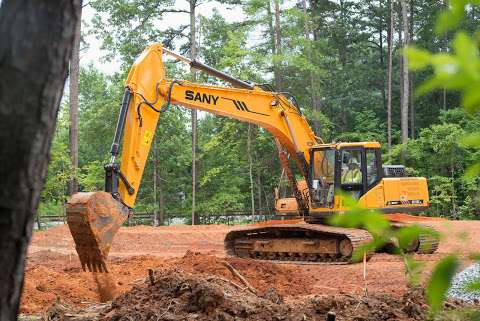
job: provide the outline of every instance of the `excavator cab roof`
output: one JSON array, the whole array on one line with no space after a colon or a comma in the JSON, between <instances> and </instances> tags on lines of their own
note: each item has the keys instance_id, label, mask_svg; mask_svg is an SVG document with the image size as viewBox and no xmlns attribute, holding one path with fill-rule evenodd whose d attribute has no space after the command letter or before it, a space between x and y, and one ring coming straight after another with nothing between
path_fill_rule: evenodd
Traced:
<instances>
[{"instance_id":1,"label":"excavator cab roof","mask_svg":"<svg viewBox=\"0 0 480 321\"><path fill-rule=\"evenodd\" d=\"M374 148L379 148L381 147L380 143L375 141L370 141L372 142L343 142L337 143L319 144L314 147L315 148L331 148L340 149L348 147L353 147Z\"/></svg>"}]
</instances>

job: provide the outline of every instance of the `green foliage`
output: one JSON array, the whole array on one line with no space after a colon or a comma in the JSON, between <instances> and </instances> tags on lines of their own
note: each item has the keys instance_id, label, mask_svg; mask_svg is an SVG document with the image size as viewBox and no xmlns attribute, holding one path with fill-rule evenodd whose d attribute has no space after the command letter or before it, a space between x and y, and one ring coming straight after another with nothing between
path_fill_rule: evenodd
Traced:
<instances>
[{"instance_id":1,"label":"green foliage","mask_svg":"<svg viewBox=\"0 0 480 321\"><path fill-rule=\"evenodd\" d=\"M443 12L442 11L437 20L436 27L436 33L442 33L448 31L454 28L464 19L465 15L466 7L471 4L472 5L479 5L480 1L476 0L450 0L448 4L450 9Z\"/></svg>"},{"instance_id":2,"label":"green foliage","mask_svg":"<svg viewBox=\"0 0 480 321\"><path fill-rule=\"evenodd\" d=\"M430 235L434 237L439 237L438 233L431 229L417 225L410 225L406 227L398 229L392 227L389 220L380 212L366 209L358 205L357 200L345 193L337 192L343 199L343 205L349 210L344 214L338 214L333 216L329 219L329 223L336 226L365 229L371 233L374 239L373 242L363 245L357 249L353 256L354 261L362 258L365 252L370 252L382 248L393 240L396 240L396 252L403 257L407 267L407 274L413 283L418 282L419 270L420 265L413 261L406 253L412 242L418 239L419 235Z\"/></svg>"},{"instance_id":3,"label":"green foliage","mask_svg":"<svg viewBox=\"0 0 480 321\"><path fill-rule=\"evenodd\" d=\"M359 207L354 199L343 194L344 201L344 205L349 209L347 213L333 216L330 220L330 224L346 227L367 229L374 237L374 241L369 244L363 246L354 253L354 259L360 259L365 251L372 251L382 247L393 239L397 240L397 250L399 255L403 257L406 268L406 272L409 277L411 283L418 284L420 280L422 264L416 261L410 256L405 254L405 250L421 235L431 235L435 237L439 237L438 233L430 229L417 225L412 225L398 229L392 228L389 222L382 214ZM428 283L426 290L427 298L430 306L433 312L437 312L442 306L453 276L459 266L459 262L457 257L452 255L444 258L435 266Z\"/></svg>"},{"instance_id":4,"label":"green foliage","mask_svg":"<svg viewBox=\"0 0 480 321\"><path fill-rule=\"evenodd\" d=\"M478 89L480 86L480 59L478 45L478 40L463 31L460 31L455 34L452 44L453 53L432 53L414 48L407 49L406 53L409 57L412 65L414 69L419 70L423 69L429 66L433 67L433 76L424 82L418 89L418 94L424 94L432 91L436 89L444 88L452 90L457 90L461 92L461 104L468 112L476 112L480 111L480 92ZM456 26L464 17L467 4L478 5L479 1L453 0L450 4L449 10L441 14L437 23L437 31L441 32L449 30ZM464 139L464 143L472 147L476 147L480 146L480 136L477 134L473 134ZM472 165L469 171L469 176L478 175L480 172L480 165L476 164Z\"/></svg>"},{"instance_id":5,"label":"green foliage","mask_svg":"<svg viewBox=\"0 0 480 321\"><path fill-rule=\"evenodd\" d=\"M453 277L459 266L459 262L457 257L452 255L444 258L438 263L436 265L429 280L426 291L428 300L431 308L434 312L438 311L442 306L446 294L449 288Z\"/></svg>"},{"instance_id":6,"label":"green foliage","mask_svg":"<svg viewBox=\"0 0 480 321\"><path fill-rule=\"evenodd\" d=\"M415 170L408 174L427 177L429 186L431 206L428 213L434 216L442 216L456 219L461 218L472 218L478 215L479 209L473 201L480 190L476 177L465 178L464 175L469 167L475 162L478 156L478 151L469 147L463 140L468 131L473 130L478 126L478 118L465 113L461 109L447 111L442 113L440 119L446 122L423 129L417 139L408 141L405 146L400 145L394 146L391 156L393 162L402 162L402 149L406 150L403 161L406 166Z\"/></svg>"},{"instance_id":7,"label":"green foliage","mask_svg":"<svg viewBox=\"0 0 480 321\"><path fill-rule=\"evenodd\" d=\"M50 152L50 160L46 179L41 196L41 202L39 212L53 214L51 211L59 204L63 204L66 200L66 192L67 184L72 177L70 156L68 148L68 113L65 112L65 105L62 104L57 123L57 128Z\"/></svg>"},{"instance_id":8,"label":"green foliage","mask_svg":"<svg viewBox=\"0 0 480 321\"><path fill-rule=\"evenodd\" d=\"M56 201L48 199L46 200L48 201L42 201L39 206L38 211L38 215L42 216L43 215L59 215L63 213L65 203L61 201Z\"/></svg>"},{"instance_id":9,"label":"green foliage","mask_svg":"<svg viewBox=\"0 0 480 321\"><path fill-rule=\"evenodd\" d=\"M461 103L465 110L472 112L480 112L480 95L478 90L480 83L480 61L478 43L465 32L457 32L454 37L453 44L453 50L452 54L442 53L433 54L427 51L411 48L405 50L411 61L411 67L416 70L420 70L429 66L433 67L433 76L424 82L418 89L419 94L423 94L442 88L453 90L459 90L462 94ZM447 190L451 186L451 193L440 195L444 199L451 196L450 202L455 206L454 172L463 158L467 158L464 152L466 151L462 144L472 147L480 147L480 135L478 135L478 127L468 136L458 127L450 126L450 128L435 128L445 139L431 145L433 151L440 155L436 165L445 167L449 163L451 174L451 182L445 176L438 179ZM451 282L451 280L459 265L458 257L452 255L443 259L435 266L427 287L427 296L432 309L435 313L440 309ZM480 1L452 0L448 10L440 14L436 28L437 32L444 32L457 26L464 17L467 4L478 5ZM466 178L477 180L473 175L480 173L480 163L477 158L477 163L470 167L469 174ZM434 133L425 133L427 140ZM473 284L474 289L478 284ZM471 197L467 201L471 203Z\"/></svg>"},{"instance_id":10,"label":"green foliage","mask_svg":"<svg viewBox=\"0 0 480 321\"><path fill-rule=\"evenodd\" d=\"M480 321L480 312L475 308L460 308L462 309L457 309L446 311L441 311L436 314L432 320L437 321Z\"/></svg>"},{"instance_id":11,"label":"green foliage","mask_svg":"<svg viewBox=\"0 0 480 321\"><path fill-rule=\"evenodd\" d=\"M244 12L245 20L232 23L215 10L210 18L197 17L200 34L199 59L210 65L240 78L260 83L273 83L273 69L279 68L283 79L283 90L291 92L296 98L316 134L326 141L357 141L374 140L386 143L386 35L389 10L386 2L376 1L309 2L306 13L301 6L282 3L280 12L281 32L281 52L275 49L273 4L267 0L223 1ZM121 73L108 77L91 66L82 67L80 79L79 171L78 176L81 190L102 189L103 182L102 164L107 162L126 71L135 57L150 42L162 42L169 48L185 53L188 47L187 24L173 28L164 24L165 15L187 16L186 12L174 13L178 9L172 1L108 1L90 2L96 13L87 31L100 39L109 59L118 58L122 63ZM417 127L415 133L423 137L408 144L408 166L411 173L434 178L429 180L436 211L430 213L454 217L476 217L480 213L474 196L478 186L461 178L466 168L479 156L468 147L470 139L448 151L449 142L463 130L468 133L480 126L480 122L466 115L438 111L442 99L440 94L431 93L426 97L415 97ZM215 117L201 117L199 121L199 176L198 205L202 212L211 213L217 210L249 210L250 204L249 160L247 153L247 128L244 124ZM161 116L157 133L157 203L162 195L166 211L189 212L191 192L190 180L191 170L189 115L183 108L175 108ZM254 126L252 133L252 146L255 201L257 207L271 208L273 191L279 175L279 166L271 134ZM437 51L450 36L435 36L435 18L440 10L439 6L429 1L412 2L415 17L413 27L417 46ZM153 157L151 153L145 172L137 203L138 210L155 208L161 204L153 205ZM394 40L393 109L393 143L398 142L399 118L395 106L399 105L399 44ZM188 79L188 70L179 64L167 64L168 74ZM417 50L416 55L424 58L416 68L424 67L432 56L429 52ZM198 72L199 81L224 85L222 81ZM475 17L465 16L465 30L470 31L475 27ZM448 93L447 106L458 106L461 98ZM413 87L428 77L427 72L413 76ZM433 154L446 152L450 163L443 159L438 165ZM443 144L443 135L450 129L454 131ZM64 147L68 145L68 131L63 137ZM397 146L392 161L399 162ZM434 127L440 123L447 125L443 129ZM445 195L448 190L455 191L455 195ZM432 132L421 135L426 127ZM453 214L450 209L453 202L456 206Z\"/></svg>"},{"instance_id":12,"label":"green foliage","mask_svg":"<svg viewBox=\"0 0 480 321\"><path fill-rule=\"evenodd\" d=\"M88 163L81 167L78 177L78 181L83 190L88 191L100 191L104 189L105 179L105 172L103 168L104 162L100 161L93 161Z\"/></svg>"}]
</instances>

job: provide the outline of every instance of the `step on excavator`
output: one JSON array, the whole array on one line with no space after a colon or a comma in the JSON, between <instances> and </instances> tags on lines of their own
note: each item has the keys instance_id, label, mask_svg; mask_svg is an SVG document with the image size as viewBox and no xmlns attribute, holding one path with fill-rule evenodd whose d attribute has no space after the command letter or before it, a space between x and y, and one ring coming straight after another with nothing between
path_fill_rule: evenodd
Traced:
<instances>
[{"instance_id":1,"label":"step on excavator","mask_svg":"<svg viewBox=\"0 0 480 321\"><path fill-rule=\"evenodd\" d=\"M367 230L329 226L326 218L349 210L344 204L344 194L338 192L348 193L357 199L360 206L389 213L421 211L429 206L427 180L421 177L406 177L403 166L382 166L379 142L324 143L313 132L294 97L286 92L275 92L269 84L256 84L238 79L195 60L191 60L166 49L160 44L152 44L133 63L127 78L109 161L105 166L105 192L75 193L67 203L67 222L75 243L77 252L83 269L95 272L108 272L106 261L115 234L132 213L149 151L160 115L169 110L171 104L204 111L258 125L271 133L277 146L281 166L285 172L292 190L301 220L247 227L229 232L225 238L225 248L227 253L234 256L265 260L346 263L352 262L352 255L356 248L374 239ZM168 55L227 83L232 86L214 86L167 78L162 55ZM411 247L413 252L434 253L439 243L434 237L422 236ZM305 182L299 184L289 164L291 159Z\"/></svg>"}]
</instances>

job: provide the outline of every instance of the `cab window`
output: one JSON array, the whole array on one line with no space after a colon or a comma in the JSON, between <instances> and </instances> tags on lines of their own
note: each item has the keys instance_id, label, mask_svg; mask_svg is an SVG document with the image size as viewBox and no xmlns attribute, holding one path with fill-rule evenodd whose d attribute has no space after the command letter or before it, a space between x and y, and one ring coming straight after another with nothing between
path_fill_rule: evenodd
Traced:
<instances>
[{"instance_id":1,"label":"cab window","mask_svg":"<svg viewBox=\"0 0 480 321\"><path fill-rule=\"evenodd\" d=\"M367 186L369 187L376 183L378 180L378 163L376 151L375 149L367 149L366 151L367 173Z\"/></svg>"},{"instance_id":2,"label":"cab window","mask_svg":"<svg viewBox=\"0 0 480 321\"><path fill-rule=\"evenodd\" d=\"M362 159L361 154L361 150L343 150L341 158L341 185L346 184L350 185L355 184L362 184L362 168L361 163Z\"/></svg>"},{"instance_id":3,"label":"cab window","mask_svg":"<svg viewBox=\"0 0 480 321\"><path fill-rule=\"evenodd\" d=\"M321 150L315 151L314 156L314 171L313 180L321 180L328 184L333 184L334 182L335 150L331 149L325 149Z\"/></svg>"}]
</instances>

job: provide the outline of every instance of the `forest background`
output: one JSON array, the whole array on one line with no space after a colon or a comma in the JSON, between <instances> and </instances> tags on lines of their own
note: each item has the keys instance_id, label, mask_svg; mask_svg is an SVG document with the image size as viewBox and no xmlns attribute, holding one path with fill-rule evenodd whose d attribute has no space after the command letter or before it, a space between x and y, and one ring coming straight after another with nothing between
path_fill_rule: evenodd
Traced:
<instances>
[{"instance_id":1,"label":"forest background","mask_svg":"<svg viewBox=\"0 0 480 321\"><path fill-rule=\"evenodd\" d=\"M92 64L80 64L78 87L78 170L72 169L70 100L67 94L62 104L51 154L51 159L39 214L60 214L75 180L80 191L102 190L104 182L103 164L107 163L123 90L123 82L135 57L150 43L160 42L169 48L186 55L192 55L192 34L194 39L194 53L200 61L245 80L273 84L277 90L290 92L295 96L316 134L325 141L378 141L383 145L383 163L407 165L409 175L426 176L429 182L431 209L425 214L456 219L477 219L480 215L480 206L477 200L480 193L480 178L463 175L466 169L480 158L480 152L462 143L461 138L480 128L480 116L466 113L460 106L461 94L445 90L436 90L421 96L415 95L416 90L431 74L431 70L412 73L402 66L408 64L401 48L410 44L435 52L451 52L450 44L456 29L438 35L434 32L437 16L447 5L445 1L422 0L380 1L283 1L277 0L219 1L233 11L241 11L244 20L234 22L216 10L207 17L195 13L195 9L206 4L207 0L185 1L190 10L180 9L175 1L151 0L98 0L83 3L94 10L93 18L83 22L81 28L80 55L90 45L84 40L93 35L101 41L105 57L98 57L99 61L119 61L119 70L108 76ZM181 107L175 107L161 115L150 157L144 175L135 211L158 212L160 225L171 212L191 217L192 208L192 131L197 135L195 212L201 216L220 214L229 211L271 210L274 200L274 188L278 185L280 170L275 144L271 135L259 127L204 113L193 123L191 112ZM474 32L480 16L479 8L471 7L458 29ZM169 61L167 65L170 78L192 79L191 71L180 64ZM171 27L162 22L166 14L186 15L188 24ZM215 84L224 83L198 72L196 81Z\"/></svg>"}]
</instances>

